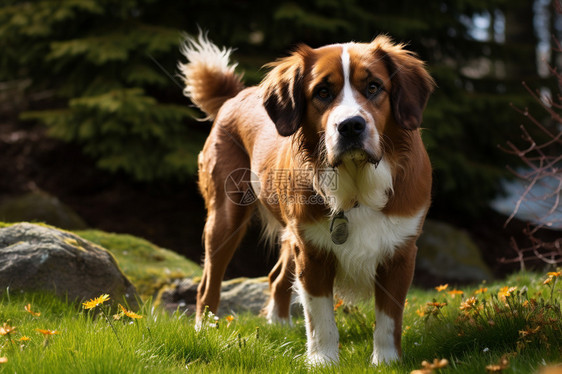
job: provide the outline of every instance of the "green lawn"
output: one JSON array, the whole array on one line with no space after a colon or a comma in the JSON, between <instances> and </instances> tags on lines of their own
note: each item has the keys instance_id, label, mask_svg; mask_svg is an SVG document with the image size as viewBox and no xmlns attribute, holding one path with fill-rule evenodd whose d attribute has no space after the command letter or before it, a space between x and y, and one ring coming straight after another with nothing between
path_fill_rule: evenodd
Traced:
<instances>
[{"instance_id":1,"label":"green lawn","mask_svg":"<svg viewBox=\"0 0 562 374\"><path fill-rule=\"evenodd\" d=\"M178 314L169 315L152 306L149 299L138 313L144 318L134 320L122 315L118 321L100 312L107 309L101 305L92 310L86 310L48 295L4 293L0 301L0 334L14 327L14 331L0 337L0 353L7 361L0 365L0 373L181 373L187 372L254 373L295 373L308 371L304 358L305 346L305 333L303 319L295 318L293 327L270 326L260 317L245 315L215 320L210 316L206 328L195 332L193 317ZM547 275L520 273L500 282L463 288L463 294L451 295L452 286L442 291L411 289L405 311L404 357L401 363L375 368L369 367L369 357L372 350L373 308L369 303L353 307L344 305L337 308L336 313L341 345L341 364L336 367L312 370L321 373L358 372L407 373L421 368L421 361L446 358L450 364L439 373L485 373L487 365L500 364L503 355L508 365L504 373L535 373L544 365L560 362L562 327L559 278L552 276L549 284L543 285ZM56 330L57 334L45 337L35 329ZM33 313L42 313L37 316L24 309L28 303Z\"/></svg>"}]
</instances>

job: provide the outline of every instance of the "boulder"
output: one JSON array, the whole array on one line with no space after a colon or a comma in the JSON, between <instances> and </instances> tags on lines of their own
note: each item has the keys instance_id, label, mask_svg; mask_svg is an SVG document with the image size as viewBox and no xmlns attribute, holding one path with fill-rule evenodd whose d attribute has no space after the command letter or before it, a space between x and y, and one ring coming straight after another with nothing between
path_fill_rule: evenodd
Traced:
<instances>
[{"instance_id":1,"label":"boulder","mask_svg":"<svg viewBox=\"0 0 562 374\"><path fill-rule=\"evenodd\" d=\"M0 206L0 221L9 222L21 222L26 221L37 222L41 222L68 230L77 230L86 229L87 225L81 217L69 207L61 202L58 198L54 197L43 191L36 191L23 195L10 198L3 202Z\"/></svg>"},{"instance_id":2,"label":"boulder","mask_svg":"<svg viewBox=\"0 0 562 374\"><path fill-rule=\"evenodd\" d=\"M217 315L222 316L247 312L259 314L269 296L269 286L267 277L259 278L238 278L222 282L221 295L221 300ZM157 302L166 309L172 312L176 310L189 314L194 313L196 300L197 288L199 283L191 279L185 279L177 280L169 287L161 291L157 298Z\"/></svg>"},{"instance_id":3,"label":"boulder","mask_svg":"<svg viewBox=\"0 0 562 374\"><path fill-rule=\"evenodd\" d=\"M27 223L20 223L0 229L0 294L8 290L12 292L16 290L31 291L49 291L72 300L81 301L97 297L103 294L109 294L112 302L125 304L132 308L138 308L138 296L134 287L122 273L112 255L104 249L71 233L49 227Z\"/></svg>"},{"instance_id":4,"label":"boulder","mask_svg":"<svg viewBox=\"0 0 562 374\"><path fill-rule=\"evenodd\" d=\"M475 244L467 233L448 224L430 220L426 220L422 234L417 242L418 248L418 253L416 263L417 270L423 271L444 282L448 281L462 283L478 283L484 280L489 280L493 277L491 271L482 259L479 247Z\"/></svg>"}]
</instances>

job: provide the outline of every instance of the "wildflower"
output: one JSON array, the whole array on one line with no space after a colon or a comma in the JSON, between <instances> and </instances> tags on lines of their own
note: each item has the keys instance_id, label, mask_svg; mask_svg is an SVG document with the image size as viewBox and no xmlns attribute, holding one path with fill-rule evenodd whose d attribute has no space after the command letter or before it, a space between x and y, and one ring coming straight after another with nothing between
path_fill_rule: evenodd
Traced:
<instances>
[{"instance_id":1,"label":"wildflower","mask_svg":"<svg viewBox=\"0 0 562 374\"><path fill-rule=\"evenodd\" d=\"M334 311L335 311L341 307L344 303L342 299L339 299L337 303L334 306Z\"/></svg>"},{"instance_id":2,"label":"wildflower","mask_svg":"<svg viewBox=\"0 0 562 374\"><path fill-rule=\"evenodd\" d=\"M39 312L35 312L31 310L31 304L28 303L24 308L28 313L36 317L38 317L42 314Z\"/></svg>"},{"instance_id":3,"label":"wildflower","mask_svg":"<svg viewBox=\"0 0 562 374\"><path fill-rule=\"evenodd\" d=\"M441 303L437 302L433 301L435 302L427 302L427 306L433 307L437 309L439 309L447 305L447 303Z\"/></svg>"},{"instance_id":4,"label":"wildflower","mask_svg":"<svg viewBox=\"0 0 562 374\"><path fill-rule=\"evenodd\" d=\"M543 284L546 285L550 284L553 279L553 277L549 277L543 281Z\"/></svg>"},{"instance_id":5,"label":"wildflower","mask_svg":"<svg viewBox=\"0 0 562 374\"><path fill-rule=\"evenodd\" d=\"M463 291L454 289L455 290L447 291L447 293L453 298L455 298L456 295L461 295L465 293Z\"/></svg>"},{"instance_id":6,"label":"wildflower","mask_svg":"<svg viewBox=\"0 0 562 374\"><path fill-rule=\"evenodd\" d=\"M523 337L530 335L536 334L540 329L540 326L536 326L535 328L529 328L525 330L519 330L519 334Z\"/></svg>"},{"instance_id":7,"label":"wildflower","mask_svg":"<svg viewBox=\"0 0 562 374\"><path fill-rule=\"evenodd\" d=\"M556 272L549 272L548 271L547 276L551 277L556 278L560 276L562 272L560 271Z\"/></svg>"},{"instance_id":8,"label":"wildflower","mask_svg":"<svg viewBox=\"0 0 562 374\"><path fill-rule=\"evenodd\" d=\"M8 360L8 358L6 357L0 357L0 364L6 363Z\"/></svg>"},{"instance_id":9,"label":"wildflower","mask_svg":"<svg viewBox=\"0 0 562 374\"><path fill-rule=\"evenodd\" d=\"M510 296L512 292L516 291L517 289L517 287L510 287L506 286L502 288L501 288L499 292L498 291L498 296L501 300L505 300L505 298Z\"/></svg>"},{"instance_id":10,"label":"wildflower","mask_svg":"<svg viewBox=\"0 0 562 374\"><path fill-rule=\"evenodd\" d=\"M425 311L423 307L421 306L416 310L416 314L417 313L419 317L424 317L425 315Z\"/></svg>"},{"instance_id":11,"label":"wildflower","mask_svg":"<svg viewBox=\"0 0 562 374\"><path fill-rule=\"evenodd\" d=\"M26 336L23 336L18 340L22 342L26 341L29 341L30 339L30 338Z\"/></svg>"},{"instance_id":12,"label":"wildflower","mask_svg":"<svg viewBox=\"0 0 562 374\"><path fill-rule=\"evenodd\" d=\"M234 319L235 318L231 315L229 315L226 317L225 318L229 325L230 325L230 324Z\"/></svg>"},{"instance_id":13,"label":"wildflower","mask_svg":"<svg viewBox=\"0 0 562 374\"><path fill-rule=\"evenodd\" d=\"M404 308L408 306L409 302L408 299L406 299L404 304Z\"/></svg>"},{"instance_id":14,"label":"wildflower","mask_svg":"<svg viewBox=\"0 0 562 374\"><path fill-rule=\"evenodd\" d=\"M86 309L92 309L103 303L108 300L109 300L109 296L108 294L104 294L100 296L96 298L95 298L83 303L83 308Z\"/></svg>"},{"instance_id":15,"label":"wildflower","mask_svg":"<svg viewBox=\"0 0 562 374\"><path fill-rule=\"evenodd\" d=\"M121 309L123 314L128 317L132 319L140 319L144 317L131 311L130 311L125 308L120 304L119 305L120 309Z\"/></svg>"},{"instance_id":16,"label":"wildflower","mask_svg":"<svg viewBox=\"0 0 562 374\"><path fill-rule=\"evenodd\" d=\"M439 360L438 359L434 359L433 363L428 363L430 362L424 360L421 364L422 365L422 369L412 371L411 374L429 374L433 372L433 370L436 370L444 368L448 366L448 361L447 359L443 359Z\"/></svg>"},{"instance_id":17,"label":"wildflower","mask_svg":"<svg viewBox=\"0 0 562 374\"><path fill-rule=\"evenodd\" d=\"M487 292L488 288L487 287L483 287L479 289L474 292L474 294L478 294Z\"/></svg>"},{"instance_id":18,"label":"wildflower","mask_svg":"<svg viewBox=\"0 0 562 374\"><path fill-rule=\"evenodd\" d=\"M486 366L486 370L489 374L490 373L500 372L509 367L509 363L508 356L504 355L497 364L493 364Z\"/></svg>"},{"instance_id":19,"label":"wildflower","mask_svg":"<svg viewBox=\"0 0 562 374\"><path fill-rule=\"evenodd\" d=\"M444 291L446 288L447 290L448 284L443 284L445 285L440 285L434 288L439 292Z\"/></svg>"},{"instance_id":20,"label":"wildflower","mask_svg":"<svg viewBox=\"0 0 562 374\"><path fill-rule=\"evenodd\" d=\"M0 335L5 336L3 335L8 335L8 336L16 330L16 328L8 325L7 323L4 323L2 327L0 327Z\"/></svg>"},{"instance_id":21,"label":"wildflower","mask_svg":"<svg viewBox=\"0 0 562 374\"><path fill-rule=\"evenodd\" d=\"M60 333L56 330L42 329L36 329L36 331L42 334L46 337L50 336L51 335L55 335Z\"/></svg>"},{"instance_id":22,"label":"wildflower","mask_svg":"<svg viewBox=\"0 0 562 374\"><path fill-rule=\"evenodd\" d=\"M460 308L462 310L469 310L473 308L477 303L478 302L477 298L473 297L471 297L461 303Z\"/></svg>"}]
</instances>

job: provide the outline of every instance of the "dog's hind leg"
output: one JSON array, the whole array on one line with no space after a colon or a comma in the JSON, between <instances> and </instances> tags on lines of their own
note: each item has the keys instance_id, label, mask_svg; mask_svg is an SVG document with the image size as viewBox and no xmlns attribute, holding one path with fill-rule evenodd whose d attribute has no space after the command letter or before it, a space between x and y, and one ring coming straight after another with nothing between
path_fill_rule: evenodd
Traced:
<instances>
[{"instance_id":1,"label":"dog's hind leg","mask_svg":"<svg viewBox=\"0 0 562 374\"><path fill-rule=\"evenodd\" d=\"M196 319L200 322L206 307L211 313L216 313L219 305L221 284L227 267L245 232L252 215L252 211L251 207L245 206L238 206L226 198L222 206L208 214L207 220L204 233L205 251L205 255L203 275L198 289Z\"/></svg>"},{"instance_id":2,"label":"dog's hind leg","mask_svg":"<svg viewBox=\"0 0 562 374\"><path fill-rule=\"evenodd\" d=\"M219 305L221 284L227 267L242 239L252 216L256 199L251 186L251 175L248 158L233 141L226 141L219 136L213 137L217 132L211 135L199 157L199 186L205 200L207 209L207 217L203 237L205 250L204 269L197 296L196 316L197 326L201 323L204 312L207 307L211 313L216 313Z\"/></svg>"},{"instance_id":3,"label":"dog's hind leg","mask_svg":"<svg viewBox=\"0 0 562 374\"><path fill-rule=\"evenodd\" d=\"M269 323L290 323L290 309L292 289L294 280L294 272L295 266L293 254L293 250L289 241L285 240L281 246L279 259L277 263L270 273L269 278L270 290L271 294L268 302L264 309L264 312Z\"/></svg>"}]
</instances>

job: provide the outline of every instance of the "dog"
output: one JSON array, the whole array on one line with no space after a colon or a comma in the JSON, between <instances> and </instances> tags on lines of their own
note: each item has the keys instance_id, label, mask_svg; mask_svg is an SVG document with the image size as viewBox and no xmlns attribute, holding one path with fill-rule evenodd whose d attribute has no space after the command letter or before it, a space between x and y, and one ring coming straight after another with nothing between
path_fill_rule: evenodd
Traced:
<instances>
[{"instance_id":1,"label":"dog","mask_svg":"<svg viewBox=\"0 0 562 374\"><path fill-rule=\"evenodd\" d=\"M198 159L200 191L205 200L207 215L203 236L205 251L203 275L197 293L196 322L199 326L206 311L216 312L219 304L221 283L227 266L241 240L256 208L264 223L264 232L279 241L279 260L269 275L270 298L264 310L269 322L290 323L291 294L295 289L303 306L307 338L307 361L312 366L335 364L339 361L339 336L334 317L334 295L351 302L374 295L376 323L372 365L398 360L401 356L402 318L405 298L413 277L418 238L431 201L432 168L420 134L423 112L435 85L423 62L414 54L382 34L369 43L333 44L314 49L301 44L289 55L267 65L269 70L259 86L246 88L230 59L232 49L217 47L202 33L197 37L187 37L180 50L189 62L177 64L185 84L184 94L214 122Z\"/></svg>"}]
</instances>

